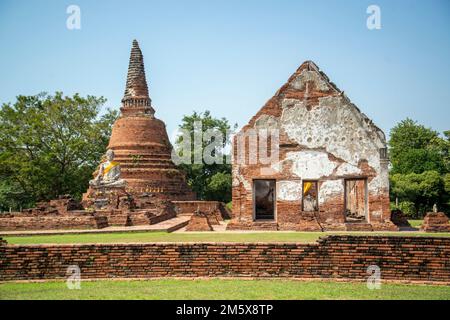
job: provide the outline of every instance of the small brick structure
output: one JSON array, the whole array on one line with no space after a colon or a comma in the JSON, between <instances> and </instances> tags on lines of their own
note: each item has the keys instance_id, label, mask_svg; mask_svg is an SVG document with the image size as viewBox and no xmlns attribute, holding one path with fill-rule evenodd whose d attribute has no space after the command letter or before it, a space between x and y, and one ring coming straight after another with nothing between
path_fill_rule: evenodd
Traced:
<instances>
[{"instance_id":1,"label":"small brick structure","mask_svg":"<svg viewBox=\"0 0 450 320\"><path fill-rule=\"evenodd\" d=\"M218 220L221 221L225 219L230 219L232 213L228 209L224 203L217 201L207 201L196 200L192 201L172 201L176 209L178 215L191 215L198 210L205 212L211 213L215 214Z\"/></svg>"},{"instance_id":2,"label":"small brick structure","mask_svg":"<svg viewBox=\"0 0 450 320\"><path fill-rule=\"evenodd\" d=\"M431 212L427 213L422 224L420 229L421 231L430 232L450 232L450 226L449 219L444 212Z\"/></svg>"},{"instance_id":3,"label":"small brick structure","mask_svg":"<svg viewBox=\"0 0 450 320\"><path fill-rule=\"evenodd\" d=\"M192 215L186 228L186 231L213 231L213 228L209 218L208 215L202 212L198 211Z\"/></svg>"},{"instance_id":4,"label":"small brick structure","mask_svg":"<svg viewBox=\"0 0 450 320\"><path fill-rule=\"evenodd\" d=\"M368 268L375 265L380 268L381 280L412 281L450 284L450 238L426 237L353 236L338 235L324 237L317 242L309 244L299 243L151 243L36 245L0 245L0 281L17 280L65 279L68 266L75 265L81 267L81 279L108 278L204 277L267 277L286 278L343 279L359 281L366 281L370 275Z\"/></svg>"},{"instance_id":5,"label":"small brick structure","mask_svg":"<svg viewBox=\"0 0 450 320\"><path fill-rule=\"evenodd\" d=\"M230 218L230 213L225 204L217 201L173 201L175 207L178 215L183 215L191 217L185 231L214 231L213 227L222 224L224 220Z\"/></svg>"}]
</instances>

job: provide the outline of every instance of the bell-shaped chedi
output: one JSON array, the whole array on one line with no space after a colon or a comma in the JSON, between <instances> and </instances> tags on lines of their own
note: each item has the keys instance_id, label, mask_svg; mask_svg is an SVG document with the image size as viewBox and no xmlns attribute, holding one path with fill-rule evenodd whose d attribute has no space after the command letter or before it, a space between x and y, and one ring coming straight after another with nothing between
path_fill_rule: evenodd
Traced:
<instances>
[{"instance_id":1,"label":"bell-shaped chedi","mask_svg":"<svg viewBox=\"0 0 450 320\"><path fill-rule=\"evenodd\" d=\"M153 194L159 197L172 200L194 200L195 196L186 183L184 173L179 170L171 160L172 146L168 138L164 122L155 118L148 90L142 53L136 40L134 40L132 47L129 64L125 93L122 100L121 115L113 126L108 149L113 151L115 163L120 165L120 179L124 182L126 193L131 195L148 194ZM91 188L102 187L101 183L97 186L91 183Z\"/></svg>"}]
</instances>

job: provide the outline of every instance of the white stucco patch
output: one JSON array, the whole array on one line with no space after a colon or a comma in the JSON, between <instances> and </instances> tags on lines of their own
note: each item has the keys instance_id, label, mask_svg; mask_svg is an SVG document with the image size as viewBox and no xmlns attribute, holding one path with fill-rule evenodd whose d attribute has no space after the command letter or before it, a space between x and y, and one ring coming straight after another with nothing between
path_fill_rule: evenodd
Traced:
<instances>
[{"instance_id":1,"label":"white stucco patch","mask_svg":"<svg viewBox=\"0 0 450 320\"><path fill-rule=\"evenodd\" d=\"M299 177L303 179L318 179L331 175L336 167L337 164L334 162L329 160L328 154L323 152L317 151L299 151L297 152L289 152L284 160L285 161L292 161L292 173ZM275 165L272 167L277 170L281 170L281 164L279 163Z\"/></svg>"},{"instance_id":2,"label":"white stucco patch","mask_svg":"<svg viewBox=\"0 0 450 320\"><path fill-rule=\"evenodd\" d=\"M280 181L278 182L277 183L277 200L288 201L294 201L301 200L302 186L302 185L301 181Z\"/></svg>"},{"instance_id":3,"label":"white stucco patch","mask_svg":"<svg viewBox=\"0 0 450 320\"><path fill-rule=\"evenodd\" d=\"M275 117L270 115L262 114L255 122L255 126L254 124L255 129L278 129L279 125L278 120L279 119Z\"/></svg>"},{"instance_id":4,"label":"white stucco patch","mask_svg":"<svg viewBox=\"0 0 450 320\"><path fill-rule=\"evenodd\" d=\"M368 185L368 189L370 193L376 193L380 192L383 188L383 181L380 176L376 176L370 181Z\"/></svg>"},{"instance_id":5,"label":"white stucco patch","mask_svg":"<svg viewBox=\"0 0 450 320\"><path fill-rule=\"evenodd\" d=\"M286 99L282 103L283 112L280 121L280 126L287 134L289 138L295 141L299 144L312 149L323 148L328 152L356 167L361 159L368 160L370 166L378 171L379 167L379 149L385 146L375 129L367 124L363 116L355 107L351 105L341 96L319 98L319 105L308 109L305 103L300 100Z\"/></svg>"},{"instance_id":6,"label":"white stucco patch","mask_svg":"<svg viewBox=\"0 0 450 320\"><path fill-rule=\"evenodd\" d=\"M329 199L335 196L336 196L340 195L344 193L344 185L342 180L327 180L329 181L324 181L320 187L319 188L319 205L324 203Z\"/></svg>"},{"instance_id":7,"label":"white stucco patch","mask_svg":"<svg viewBox=\"0 0 450 320\"><path fill-rule=\"evenodd\" d=\"M343 163L343 164L339 166L336 172L336 173L338 176L349 175L357 175L362 173L361 169L360 169L357 167L348 163Z\"/></svg>"}]
</instances>

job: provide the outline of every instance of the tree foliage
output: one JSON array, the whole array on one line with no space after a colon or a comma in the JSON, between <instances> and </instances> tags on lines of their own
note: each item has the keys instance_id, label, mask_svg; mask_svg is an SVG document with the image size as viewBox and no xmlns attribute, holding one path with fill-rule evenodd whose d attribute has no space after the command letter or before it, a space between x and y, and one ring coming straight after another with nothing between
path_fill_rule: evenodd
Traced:
<instances>
[{"instance_id":1,"label":"tree foliage","mask_svg":"<svg viewBox=\"0 0 450 320\"><path fill-rule=\"evenodd\" d=\"M437 171L426 171L420 174L413 173L405 174L395 174L391 176L391 181L392 185L391 187L392 193L401 199L404 199L415 204L416 213L424 214L428 210L436 203L442 203L442 197L444 194L444 186L442 178Z\"/></svg>"},{"instance_id":2,"label":"tree foliage","mask_svg":"<svg viewBox=\"0 0 450 320\"><path fill-rule=\"evenodd\" d=\"M422 215L431 209L434 204L438 204L441 209L448 209L449 196L448 179L448 175L450 171L450 132L447 130L442 138L437 131L425 127L410 119L406 119L400 123L391 130L391 138L389 143L392 167L391 172L391 194L393 199L398 198L401 202L414 203L415 211L416 215Z\"/></svg>"},{"instance_id":3,"label":"tree foliage","mask_svg":"<svg viewBox=\"0 0 450 320\"><path fill-rule=\"evenodd\" d=\"M184 163L179 165L186 173L187 181L190 186L196 193L198 198L204 200L212 200L226 202L231 201L231 164L224 160L223 163L215 163L209 164L204 161L203 156L201 163L195 163L196 154L203 155L205 149L214 139L203 138L201 148L195 148L194 143L195 123L202 123L202 135L209 129L220 131L224 140L218 142L223 147L213 151L216 156L226 157L225 151L230 142L226 132L232 129L227 119L223 118L219 119L212 116L208 110L203 113L199 113L195 112L191 115L184 116L179 128L190 133L191 140L190 163ZM183 154L183 139L181 135L174 144L179 155Z\"/></svg>"},{"instance_id":4,"label":"tree foliage","mask_svg":"<svg viewBox=\"0 0 450 320\"><path fill-rule=\"evenodd\" d=\"M445 160L442 153L443 151L442 147L445 142L436 131L425 127L410 119L407 119L402 121L391 130L391 136L389 144L390 148L390 153L392 165L392 173L395 174L421 173L425 171L436 171L442 174L446 171Z\"/></svg>"},{"instance_id":5,"label":"tree foliage","mask_svg":"<svg viewBox=\"0 0 450 320\"><path fill-rule=\"evenodd\" d=\"M100 108L106 102L103 97L98 98L91 96L84 98L76 94L72 97L64 96L58 91L54 96L43 93L33 96L18 96L14 104L3 104L0 111L0 206L3 210L12 207L16 208L31 206L37 201L51 199L63 194L70 194L79 198L87 187L88 181L107 145L113 121L117 118L117 112L109 110L103 115L99 116Z\"/></svg>"}]
</instances>

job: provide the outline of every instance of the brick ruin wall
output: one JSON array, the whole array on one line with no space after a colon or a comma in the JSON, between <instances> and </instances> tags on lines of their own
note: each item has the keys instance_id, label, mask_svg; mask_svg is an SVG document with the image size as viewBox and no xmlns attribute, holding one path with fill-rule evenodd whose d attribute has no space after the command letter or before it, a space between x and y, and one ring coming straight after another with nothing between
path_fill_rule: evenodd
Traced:
<instances>
[{"instance_id":1,"label":"brick ruin wall","mask_svg":"<svg viewBox=\"0 0 450 320\"><path fill-rule=\"evenodd\" d=\"M217 225L225 219L230 219L231 213L228 209L224 203L217 201L205 201L197 200L195 201L173 201L173 203L176 209L175 209L178 215L192 215L198 211L207 216L209 221L213 225Z\"/></svg>"},{"instance_id":2,"label":"brick ruin wall","mask_svg":"<svg viewBox=\"0 0 450 320\"><path fill-rule=\"evenodd\" d=\"M105 278L200 277L279 277L341 279L365 281L369 275L367 271L369 266L376 265L380 268L382 280L393 280L427 282L444 282L450 284L450 238L363 236L329 236L311 244L287 243L154 243L132 244L83 244L61 245L0 245L0 281L18 280L66 278L67 267L71 265L79 265L82 279Z\"/></svg>"},{"instance_id":3,"label":"brick ruin wall","mask_svg":"<svg viewBox=\"0 0 450 320\"><path fill-rule=\"evenodd\" d=\"M229 218L230 214L223 203L215 201L169 201L152 197L146 198L141 196L134 199L135 205L146 209L122 207L97 210L93 212L81 210L69 210L65 205L67 201L53 200L47 203L40 203L37 208L27 209L22 212L17 212L0 214L0 231L44 230L65 229L99 229L111 226L121 226L152 225L176 217L177 214L184 215L193 215L198 208L207 215L210 223L216 225L225 218Z\"/></svg>"},{"instance_id":4,"label":"brick ruin wall","mask_svg":"<svg viewBox=\"0 0 450 320\"><path fill-rule=\"evenodd\" d=\"M118 206L110 206L105 209L85 210L77 210L84 208L77 202L68 196L64 196L59 199L38 203L36 208L26 209L21 212L4 213L0 215L0 231L44 230L65 229L99 229L111 226L125 226L148 225L155 224L176 217L175 207L171 201L161 199L151 194L149 195L139 195L132 198L131 203L122 200L128 197L121 197L112 202L117 202Z\"/></svg>"},{"instance_id":5,"label":"brick ruin wall","mask_svg":"<svg viewBox=\"0 0 450 320\"><path fill-rule=\"evenodd\" d=\"M84 213L81 215L76 215L76 214L64 216L22 216L19 214L15 214L11 217L0 217L0 231L38 230L72 229L100 229L108 226L108 221L107 217L97 216L88 213Z\"/></svg>"},{"instance_id":6,"label":"brick ruin wall","mask_svg":"<svg viewBox=\"0 0 450 320\"><path fill-rule=\"evenodd\" d=\"M371 230L397 230L390 220L390 211L388 165L385 136L342 92L338 90L312 62L306 62L294 73L288 81L263 107L249 122L234 139L233 187L233 219L229 229L259 229L259 224L254 222L253 211L253 179L276 179L276 214L277 230L346 230L345 221L345 179L362 178L367 179L368 209L367 221ZM302 211L302 183L305 179L318 181L318 197L319 211L312 215ZM269 149L272 143L279 147L279 157L268 164L261 163L258 158L252 162L250 158L260 154L260 147ZM260 130L279 130L278 141L262 140L260 136L251 137ZM255 151L249 151L251 143L257 146Z\"/></svg>"},{"instance_id":7,"label":"brick ruin wall","mask_svg":"<svg viewBox=\"0 0 450 320\"><path fill-rule=\"evenodd\" d=\"M214 231L213 226L221 224L224 220L230 218L231 214L224 203L216 201L173 201L176 208L177 214L190 216L190 219L186 228L186 231Z\"/></svg>"}]
</instances>

